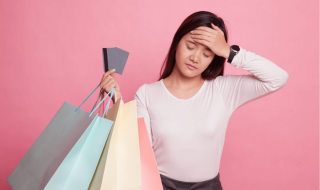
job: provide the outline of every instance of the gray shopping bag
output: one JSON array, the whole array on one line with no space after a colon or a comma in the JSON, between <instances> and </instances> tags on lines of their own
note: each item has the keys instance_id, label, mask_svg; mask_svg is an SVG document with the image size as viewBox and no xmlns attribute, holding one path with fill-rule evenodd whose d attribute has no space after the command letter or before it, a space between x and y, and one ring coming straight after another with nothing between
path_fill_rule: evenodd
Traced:
<instances>
[{"instance_id":1,"label":"gray shopping bag","mask_svg":"<svg viewBox=\"0 0 320 190\"><path fill-rule=\"evenodd\" d=\"M90 113L79 109L80 107L93 93L100 85L98 85L95 89L78 108L69 103L65 102L58 111L22 159L8 178L7 181L13 190L41 190L45 188L47 184L70 151L88 127L98 116L98 114L93 114L94 110L93 108ZM103 102L101 101L98 106Z\"/></svg>"}]
</instances>

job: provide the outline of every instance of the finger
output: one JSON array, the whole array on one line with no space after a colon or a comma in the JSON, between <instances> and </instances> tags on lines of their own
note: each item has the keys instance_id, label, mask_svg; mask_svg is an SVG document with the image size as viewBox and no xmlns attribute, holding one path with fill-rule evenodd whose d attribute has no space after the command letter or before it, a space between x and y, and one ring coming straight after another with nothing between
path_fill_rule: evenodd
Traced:
<instances>
[{"instance_id":1,"label":"finger","mask_svg":"<svg viewBox=\"0 0 320 190\"><path fill-rule=\"evenodd\" d=\"M208 45L210 45L208 41L201 39L194 39L195 41L196 42L204 45L208 47L210 46Z\"/></svg>"},{"instance_id":2,"label":"finger","mask_svg":"<svg viewBox=\"0 0 320 190\"><path fill-rule=\"evenodd\" d=\"M101 86L105 86L107 84L109 84L107 83L111 80L114 80L113 77L112 77L109 75L107 75L107 77L106 75L101 83Z\"/></svg>"},{"instance_id":3,"label":"finger","mask_svg":"<svg viewBox=\"0 0 320 190\"><path fill-rule=\"evenodd\" d=\"M106 85L108 93L109 91L110 93L110 91L115 85L114 81L109 81Z\"/></svg>"},{"instance_id":4,"label":"finger","mask_svg":"<svg viewBox=\"0 0 320 190\"><path fill-rule=\"evenodd\" d=\"M109 75L113 77L115 76L115 73L113 73L111 74Z\"/></svg>"},{"instance_id":5,"label":"finger","mask_svg":"<svg viewBox=\"0 0 320 190\"><path fill-rule=\"evenodd\" d=\"M194 30L200 30L205 31L209 33L211 33L215 30L213 29L205 26L202 26L198 27Z\"/></svg>"},{"instance_id":6,"label":"finger","mask_svg":"<svg viewBox=\"0 0 320 190\"><path fill-rule=\"evenodd\" d=\"M116 69L110 69L112 70L108 70L107 73L112 74L110 73L114 73Z\"/></svg>"},{"instance_id":7,"label":"finger","mask_svg":"<svg viewBox=\"0 0 320 190\"><path fill-rule=\"evenodd\" d=\"M207 40L205 41L211 42L212 40L212 38L204 35L192 35L191 37L194 39L199 40L197 39L202 40Z\"/></svg>"},{"instance_id":8,"label":"finger","mask_svg":"<svg viewBox=\"0 0 320 190\"><path fill-rule=\"evenodd\" d=\"M223 31L217 26L212 23L211 22L211 26L214 27L212 28L218 31L222 31L221 32Z\"/></svg>"},{"instance_id":9,"label":"finger","mask_svg":"<svg viewBox=\"0 0 320 190\"><path fill-rule=\"evenodd\" d=\"M110 75L110 79L104 84L109 87L110 85L110 84L114 83L114 79L113 78L112 79ZM112 88L112 87L111 86L111 88Z\"/></svg>"},{"instance_id":10,"label":"finger","mask_svg":"<svg viewBox=\"0 0 320 190\"><path fill-rule=\"evenodd\" d=\"M106 77L111 76L109 75L115 72L115 69L111 70L110 70L105 73L104 74L101 80L100 84L104 82L103 81L107 80L106 79Z\"/></svg>"},{"instance_id":11,"label":"finger","mask_svg":"<svg viewBox=\"0 0 320 190\"><path fill-rule=\"evenodd\" d=\"M101 89L107 93L113 88L110 88L110 85L108 83L101 86L103 87Z\"/></svg>"},{"instance_id":12,"label":"finger","mask_svg":"<svg viewBox=\"0 0 320 190\"><path fill-rule=\"evenodd\" d=\"M202 30L194 29L196 30L191 31L190 33L193 35L204 35L209 37L212 36L212 33Z\"/></svg>"},{"instance_id":13,"label":"finger","mask_svg":"<svg viewBox=\"0 0 320 190\"><path fill-rule=\"evenodd\" d=\"M104 73L104 76L109 75L115 72L115 69L111 69L113 70L110 70Z\"/></svg>"},{"instance_id":14,"label":"finger","mask_svg":"<svg viewBox=\"0 0 320 190\"><path fill-rule=\"evenodd\" d=\"M108 71L105 73L104 73L103 77L106 77L115 72L114 70L110 70Z\"/></svg>"}]
</instances>

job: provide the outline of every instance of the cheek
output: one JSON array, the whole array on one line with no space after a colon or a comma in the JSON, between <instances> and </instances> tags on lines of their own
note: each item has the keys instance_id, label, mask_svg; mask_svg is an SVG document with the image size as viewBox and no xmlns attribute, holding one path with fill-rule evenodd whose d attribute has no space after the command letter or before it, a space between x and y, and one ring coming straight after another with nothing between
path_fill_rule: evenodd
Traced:
<instances>
[{"instance_id":1,"label":"cheek","mask_svg":"<svg viewBox=\"0 0 320 190\"><path fill-rule=\"evenodd\" d=\"M185 54L185 52L179 51L177 51L175 56L176 62L178 65L184 64L185 63L187 58L188 58L188 55Z\"/></svg>"},{"instance_id":2,"label":"cheek","mask_svg":"<svg viewBox=\"0 0 320 190\"><path fill-rule=\"evenodd\" d=\"M204 63L203 63L201 68L203 72L208 66L209 66L212 60L205 60Z\"/></svg>"}]
</instances>

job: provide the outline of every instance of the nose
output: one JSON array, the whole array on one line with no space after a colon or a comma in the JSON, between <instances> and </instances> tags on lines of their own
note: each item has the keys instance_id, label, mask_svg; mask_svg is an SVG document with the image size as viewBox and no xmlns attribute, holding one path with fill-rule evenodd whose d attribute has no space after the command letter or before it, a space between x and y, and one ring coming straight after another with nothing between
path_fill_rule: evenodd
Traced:
<instances>
[{"instance_id":1,"label":"nose","mask_svg":"<svg viewBox=\"0 0 320 190\"><path fill-rule=\"evenodd\" d=\"M201 51L197 50L198 51L194 51L194 53L190 56L190 60L194 62L194 63L198 63L199 59L199 58Z\"/></svg>"}]
</instances>

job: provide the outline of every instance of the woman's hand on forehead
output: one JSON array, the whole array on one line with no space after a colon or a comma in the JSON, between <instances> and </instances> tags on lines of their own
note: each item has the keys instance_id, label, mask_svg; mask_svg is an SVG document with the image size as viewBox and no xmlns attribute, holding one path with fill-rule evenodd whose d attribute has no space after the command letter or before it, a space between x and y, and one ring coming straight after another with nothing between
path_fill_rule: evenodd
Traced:
<instances>
[{"instance_id":1,"label":"woman's hand on forehead","mask_svg":"<svg viewBox=\"0 0 320 190\"><path fill-rule=\"evenodd\" d=\"M229 58L228 57L230 53L230 47L226 42L223 31L218 27L214 25L211 22L211 24L213 28L210 28L205 26L201 26L197 28L190 32L192 39L196 42L206 46L213 52L217 55L222 57Z\"/></svg>"}]
</instances>

